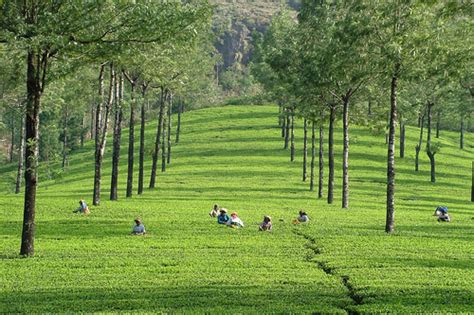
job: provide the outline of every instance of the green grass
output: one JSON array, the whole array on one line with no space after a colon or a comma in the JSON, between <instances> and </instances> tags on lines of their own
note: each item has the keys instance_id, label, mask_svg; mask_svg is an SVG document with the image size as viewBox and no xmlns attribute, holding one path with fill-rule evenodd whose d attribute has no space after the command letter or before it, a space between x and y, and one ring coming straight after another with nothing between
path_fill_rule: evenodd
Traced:
<instances>
[{"instance_id":1,"label":"green grass","mask_svg":"<svg viewBox=\"0 0 474 315\"><path fill-rule=\"evenodd\" d=\"M384 234L385 206L386 149L384 136L374 136L364 127L351 126L350 171L350 210L340 209L342 137L338 128L336 138L336 175L335 204L329 205L315 196L301 180L301 129L297 129L298 157L294 163L289 162L289 152L283 150L277 122L277 109L269 106L228 106L189 112L184 115L181 143L173 148L172 164L166 172L158 175L157 188L125 200L126 170L126 146L124 141L120 179L120 201L108 202L111 160L109 151L105 159L102 201L100 207L91 207L91 215L87 217L71 214L81 197L90 203L93 179L93 157L92 142L72 156L70 168L56 180L41 179L37 202L36 257L27 259L18 258L22 216L22 196L13 195L10 179L15 169L14 165L0 166L0 313L61 312L238 313L471 313L474 308L474 219L473 203L469 202L474 136L468 133L464 152L457 149L457 133L441 131L441 151L437 156L437 184L429 183L429 162L425 153L421 154L420 173L414 173L414 147L417 140L417 129L408 127L406 159L397 159L396 232L391 235ZM236 230L217 225L207 214L215 202L233 211L238 211L247 228ZM449 206L452 223L439 225L431 214L438 205ZM136 215L142 216L149 234L144 237L129 236ZM267 233L258 232L258 225L265 213L273 216L274 231ZM303 207L313 219L309 224L294 226L290 222ZM148 125L148 152L151 152L155 123ZM147 183L151 161L149 156L145 174Z\"/></svg>"}]
</instances>

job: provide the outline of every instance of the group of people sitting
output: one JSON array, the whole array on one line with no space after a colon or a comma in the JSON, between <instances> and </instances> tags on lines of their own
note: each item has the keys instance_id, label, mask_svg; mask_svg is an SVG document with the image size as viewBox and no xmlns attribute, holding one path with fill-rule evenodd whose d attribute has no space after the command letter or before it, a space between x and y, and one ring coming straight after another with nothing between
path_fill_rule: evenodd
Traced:
<instances>
[{"instance_id":1,"label":"group of people sitting","mask_svg":"<svg viewBox=\"0 0 474 315\"><path fill-rule=\"evenodd\" d=\"M230 216L226 213L229 211L225 208L220 208L216 203L213 208L208 215L213 218L217 217L217 224L224 224L230 227L237 228L244 227L244 223L238 216L237 212L232 212ZM272 225L272 218L268 215L264 215L263 220L259 225L259 231L271 231L273 226ZM294 221L293 219L293 224L297 224L307 222L309 221L309 218L305 211L301 210L298 217Z\"/></svg>"}]
</instances>

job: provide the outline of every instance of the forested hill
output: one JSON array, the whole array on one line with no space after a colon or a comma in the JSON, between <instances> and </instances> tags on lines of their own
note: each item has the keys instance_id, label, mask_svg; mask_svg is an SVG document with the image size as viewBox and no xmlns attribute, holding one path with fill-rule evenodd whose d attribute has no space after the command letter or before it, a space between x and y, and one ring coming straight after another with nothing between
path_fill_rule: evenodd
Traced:
<instances>
[{"instance_id":1,"label":"forested hill","mask_svg":"<svg viewBox=\"0 0 474 315\"><path fill-rule=\"evenodd\" d=\"M284 7L296 10L300 8L300 0L266 0L262 1L248 0L211 0L210 2L216 6L214 17L214 28L219 36L215 44L217 50L222 56L222 61L223 69L227 69L233 66L237 66L246 65L251 58L252 50L252 45L251 41L253 32L264 32L269 24L272 16Z\"/></svg>"}]
</instances>

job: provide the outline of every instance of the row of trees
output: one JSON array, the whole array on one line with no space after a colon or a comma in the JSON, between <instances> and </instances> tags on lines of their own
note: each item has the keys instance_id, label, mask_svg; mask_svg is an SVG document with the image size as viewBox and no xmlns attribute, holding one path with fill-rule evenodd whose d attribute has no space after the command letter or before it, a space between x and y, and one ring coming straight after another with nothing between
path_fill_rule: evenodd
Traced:
<instances>
[{"instance_id":1,"label":"row of trees","mask_svg":"<svg viewBox=\"0 0 474 315\"><path fill-rule=\"evenodd\" d=\"M435 181L435 158L440 146L432 140L433 112L437 114L437 138L442 120L460 122L460 150L464 145L465 121L471 118L474 108L472 103L474 79L471 72L472 66L473 11L470 3L461 1L415 1L395 0L378 2L361 0L343 2L339 1L322 0L318 1L303 1L301 11L297 18L284 11L275 17L269 30L259 41L257 55L253 66L254 74L280 105L280 124L285 148L290 147L290 158L294 161L294 117L302 117L304 121L303 180L307 178L307 161L308 123L311 128L310 188L314 189L315 133L319 126L319 198L323 198L324 172L324 126L328 123L328 156L329 172L327 180L327 202L333 203L334 177L334 125L337 119L342 119L343 135L342 178L342 208L349 208L349 174L350 122L365 123L375 130L386 130L387 156L387 213L385 231L391 233L394 229L395 195L395 132L398 123L400 130L400 157L404 157L404 143L405 125L418 123L420 130L420 141L416 149L418 154L422 147L423 127L427 127L427 138L424 146L431 163L431 182Z\"/></svg>"},{"instance_id":2,"label":"row of trees","mask_svg":"<svg viewBox=\"0 0 474 315\"><path fill-rule=\"evenodd\" d=\"M20 255L30 256L34 254L35 219L39 161L51 159L50 153L60 152L63 168L67 168L69 151L83 144L88 137L95 139L95 171L93 204L100 204L102 160L107 146L107 135L110 130L113 136L112 151L113 159L110 200L117 200L117 182L122 126L127 125L129 129L127 197L131 197L133 188L136 114L140 112L139 177L138 193L143 193L145 149L144 135L147 116L157 113L158 126L149 188L155 187L157 161L162 150L162 171L171 160L171 119L173 98L179 94L178 113L182 111L183 100L199 97L212 81L213 63L210 42L210 21L212 9L205 0L182 1L86 1L78 2L48 1L0 1L0 61L8 67L1 74L5 79L1 86L2 111L11 113L12 147L11 151L13 161L13 143L18 143L19 172L24 170L25 184L24 215ZM128 125L123 121L128 117Z\"/></svg>"}]
</instances>

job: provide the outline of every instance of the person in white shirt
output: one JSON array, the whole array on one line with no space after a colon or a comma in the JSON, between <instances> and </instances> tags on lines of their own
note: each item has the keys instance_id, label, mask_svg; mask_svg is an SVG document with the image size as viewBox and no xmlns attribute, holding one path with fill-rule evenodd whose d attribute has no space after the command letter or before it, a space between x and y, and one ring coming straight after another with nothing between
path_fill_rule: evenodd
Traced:
<instances>
[{"instance_id":1,"label":"person in white shirt","mask_svg":"<svg viewBox=\"0 0 474 315\"><path fill-rule=\"evenodd\" d=\"M226 224L231 227L235 228L244 227L244 223L243 222L238 216L236 212L233 212L230 217Z\"/></svg>"},{"instance_id":2,"label":"person in white shirt","mask_svg":"<svg viewBox=\"0 0 474 315\"><path fill-rule=\"evenodd\" d=\"M142 235L146 234L146 231L144 226L140 218L137 218L133 221L135 221L135 226L133 227L132 234L135 235Z\"/></svg>"}]
</instances>

